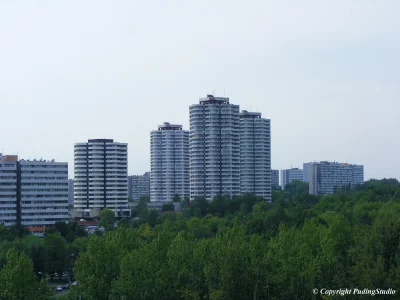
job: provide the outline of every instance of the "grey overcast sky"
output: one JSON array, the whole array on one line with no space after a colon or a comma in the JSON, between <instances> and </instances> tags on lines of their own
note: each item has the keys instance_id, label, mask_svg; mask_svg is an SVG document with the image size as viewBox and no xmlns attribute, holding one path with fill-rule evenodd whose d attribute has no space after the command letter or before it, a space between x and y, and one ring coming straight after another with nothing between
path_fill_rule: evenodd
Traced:
<instances>
[{"instance_id":1,"label":"grey overcast sky","mask_svg":"<svg viewBox=\"0 0 400 300\"><path fill-rule=\"evenodd\" d=\"M1 0L0 6L0 152L10 154L17 153L24 159L54 159L69 162L69 177L73 178L73 144L92 138L109 138L129 144L129 174L140 174L150 169L150 131L165 121L181 124L188 130L190 105L198 102L198 98L214 91L217 96L229 96L231 103L238 104L244 109L260 112L272 122L272 168L279 169L302 166L303 162L325 160L364 164L366 178L400 178L399 100L400 90L400 0L274 1L207 1L143 1L63 0L23 1Z\"/></svg>"}]
</instances>

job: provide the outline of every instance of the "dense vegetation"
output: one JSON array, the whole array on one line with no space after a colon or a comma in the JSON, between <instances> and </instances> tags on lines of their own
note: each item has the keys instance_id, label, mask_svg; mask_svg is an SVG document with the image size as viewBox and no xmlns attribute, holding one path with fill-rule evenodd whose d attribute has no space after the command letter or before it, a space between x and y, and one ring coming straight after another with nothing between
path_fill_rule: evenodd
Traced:
<instances>
[{"instance_id":1,"label":"dense vegetation","mask_svg":"<svg viewBox=\"0 0 400 300\"><path fill-rule=\"evenodd\" d=\"M264 203L261 198L251 195L245 195L231 199L225 196L217 197L210 203L200 198L191 203L183 202L184 212L177 215L169 211L158 217L143 205L139 205L138 220L120 221L117 229L105 220L106 233L87 237L74 223L58 225L42 239L24 235L24 231L0 229L0 283L6 287L6 292L0 291L0 299L49 299L41 282L31 279L39 272L48 273L70 271L79 283L64 297L68 299L278 299L305 299L324 297L312 293L314 288L338 289L343 288L395 289L400 286L400 184L396 179L383 180L371 180L351 191L347 189L332 195L318 197L308 194L307 184L296 182L289 184L284 191L273 190L273 204ZM27 293L33 290L41 295L29 298L15 296L15 281L19 275L27 279ZM29 274L18 275L18 260L25 264ZM366 294L365 299L372 297Z\"/></svg>"}]
</instances>

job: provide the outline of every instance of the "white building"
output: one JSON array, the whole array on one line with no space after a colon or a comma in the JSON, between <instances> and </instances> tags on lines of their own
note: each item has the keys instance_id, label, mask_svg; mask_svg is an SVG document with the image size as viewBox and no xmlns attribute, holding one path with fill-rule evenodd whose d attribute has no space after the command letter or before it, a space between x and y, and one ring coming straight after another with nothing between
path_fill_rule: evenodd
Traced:
<instances>
[{"instance_id":1,"label":"white building","mask_svg":"<svg viewBox=\"0 0 400 300\"><path fill-rule=\"evenodd\" d=\"M18 160L16 156L3 156L0 166L0 197L1 201L0 210L0 222L3 222L6 226L10 226L14 224L19 224L26 227L34 234L43 235L45 228L54 224L58 221L65 221L69 219L68 200L68 163L61 163L52 161L38 160Z\"/></svg>"},{"instance_id":2,"label":"white building","mask_svg":"<svg viewBox=\"0 0 400 300\"><path fill-rule=\"evenodd\" d=\"M240 114L240 194L252 193L258 196L262 196L267 201L271 201L271 145L270 120L261 117L261 113L253 112L243 111Z\"/></svg>"},{"instance_id":3,"label":"white building","mask_svg":"<svg viewBox=\"0 0 400 300\"><path fill-rule=\"evenodd\" d=\"M363 184L364 180L364 173L362 165L354 165L345 163L329 162L326 161L322 162L308 163L309 192L311 194L320 195L331 194L335 192L335 190L344 188L353 187L360 184Z\"/></svg>"},{"instance_id":4,"label":"white building","mask_svg":"<svg viewBox=\"0 0 400 300\"><path fill-rule=\"evenodd\" d=\"M127 180L127 144L114 142L112 139L91 139L86 143L76 143L74 149L75 165L74 188L74 209L83 216L98 216L101 210L106 207L112 210L117 217L130 216L130 210L128 207L128 199L127 195L128 191Z\"/></svg>"},{"instance_id":5,"label":"white building","mask_svg":"<svg viewBox=\"0 0 400 300\"><path fill-rule=\"evenodd\" d=\"M303 170L298 168L290 168L292 169L281 170L281 185L284 190L286 186L286 185L290 183L294 180L303 181Z\"/></svg>"},{"instance_id":6,"label":"white building","mask_svg":"<svg viewBox=\"0 0 400 300\"><path fill-rule=\"evenodd\" d=\"M228 194L231 196L240 194L240 147L239 118L239 105L229 104L229 98L208 95L204 98L200 98L199 104L191 105L189 109L190 113L190 142L189 146L190 160L190 199L192 200L197 196L205 197L206 199L211 200L218 194Z\"/></svg>"},{"instance_id":7,"label":"white building","mask_svg":"<svg viewBox=\"0 0 400 300\"><path fill-rule=\"evenodd\" d=\"M155 202L162 201L172 201L176 193L182 198L188 197L190 192L189 179L189 132L182 129L182 125L174 125L166 122L162 125L158 125L158 130L151 131L151 161L150 184L150 200Z\"/></svg>"}]
</instances>

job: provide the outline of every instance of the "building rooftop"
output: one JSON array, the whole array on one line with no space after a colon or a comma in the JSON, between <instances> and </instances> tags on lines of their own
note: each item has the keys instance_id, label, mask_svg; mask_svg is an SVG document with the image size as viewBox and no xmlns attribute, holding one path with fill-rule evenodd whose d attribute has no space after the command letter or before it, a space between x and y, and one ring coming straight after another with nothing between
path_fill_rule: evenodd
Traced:
<instances>
[{"instance_id":1,"label":"building rooftop","mask_svg":"<svg viewBox=\"0 0 400 300\"><path fill-rule=\"evenodd\" d=\"M112 143L115 141L112 139L89 139L88 142L91 143Z\"/></svg>"},{"instance_id":2,"label":"building rooftop","mask_svg":"<svg viewBox=\"0 0 400 300\"><path fill-rule=\"evenodd\" d=\"M242 112L240 114L240 118L261 118L262 114L259 112L249 112L246 110L242 110Z\"/></svg>"},{"instance_id":3,"label":"building rooftop","mask_svg":"<svg viewBox=\"0 0 400 300\"><path fill-rule=\"evenodd\" d=\"M158 130L182 130L182 125L172 124L171 124L168 122L164 122L163 125L158 125Z\"/></svg>"},{"instance_id":4,"label":"building rooftop","mask_svg":"<svg viewBox=\"0 0 400 300\"><path fill-rule=\"evenodd\" d=\"M200 98L200 104L229 104L229 98L227 97L214 97L213 95L207 94L207 97L203 98Z\"/></svg>"}]
</instances>

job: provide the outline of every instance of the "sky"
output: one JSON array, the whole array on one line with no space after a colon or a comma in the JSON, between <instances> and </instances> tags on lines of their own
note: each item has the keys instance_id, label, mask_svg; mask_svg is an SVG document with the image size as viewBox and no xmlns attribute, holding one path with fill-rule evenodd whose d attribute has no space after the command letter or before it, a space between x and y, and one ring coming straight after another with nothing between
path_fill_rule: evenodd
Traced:
<instances>
[{"instance_id":1,"label":"sky","mask_svg":"<svg viewBox=\"0 0 400 300\"><path fill-rule=\"evenodd\" d=\"M400 1L379 0L248 1L195 1L143 1L63 0L21 1L1 0L0 9L0 152L19 155L23 159L52 159L69 163L69 177L73 178L73 144L93 138L111 138L118 142L128 142L129 175L140 174L150 170L150 132L166 121L189 128L189 106L208 94L229 97L231 103L240 105L241 109L258 111L271 120L272 152L272 169L283 169L302 166L304 162L324 160L363 164L366 178L400 178L400 117Z\"/></svg>"}]
</instances>

